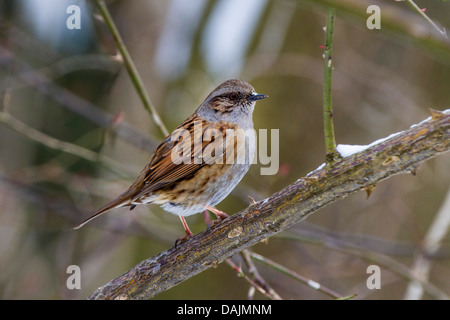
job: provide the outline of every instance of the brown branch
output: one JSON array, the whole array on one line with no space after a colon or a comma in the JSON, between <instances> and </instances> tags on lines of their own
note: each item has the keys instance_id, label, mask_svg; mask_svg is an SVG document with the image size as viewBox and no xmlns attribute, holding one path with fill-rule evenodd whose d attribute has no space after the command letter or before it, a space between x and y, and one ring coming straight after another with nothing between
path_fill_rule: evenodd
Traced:
<instances>
[{"instance_id":1,"label":"brown branch","mask_svg":"<svg viewBox=\"0 0 450 320\"><path fill-rule=\"evenodd\" d=\"M298 223L317 210L354 192L363 190L397 174L409 172L413 173L422 162L448 151L450 147L450 109L443 112L432 111L432 117L363 151L339 160L330 167L322 166L278 192L263 201L253 203L244 210L214 225L210 229L191 238L177 247L173 247L152 258L143 261L125 273L94 292L88 299L148 299L207 269L220 263L235 254L261 241Z\"/></svg>"}]
</instances>

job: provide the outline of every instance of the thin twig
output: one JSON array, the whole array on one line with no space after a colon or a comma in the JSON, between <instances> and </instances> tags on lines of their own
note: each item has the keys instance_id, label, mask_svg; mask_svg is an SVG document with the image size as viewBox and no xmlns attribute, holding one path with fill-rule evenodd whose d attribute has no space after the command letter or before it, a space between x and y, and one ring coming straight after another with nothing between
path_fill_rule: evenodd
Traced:
<instances>
[{"instance_id":1,"label":"thin twig","mask_svg":"<svg viewBox=\"0 0 450 320\"><path fill-rule=\"evenodd\" d=\"M339 299L343 297L343 296L324 286L293 271L272 260L269 259L253 252L250 253L251 258L264 264L292 278L300 282L305 284L310 287L335 299Z\"/></svg>"},{"instance_id":2,"label":"thin twig","mask_svg":"<svg viewBox=\"0 0 450 320\"><path fill-rule=\"evenodd\" d=\"M334 28L335 12L335 8L329 8L326 27L326 42L324 48L324 73L323 96L323 109L324 125L325 147L327 163L333 163L338 155L336 151L336 144L334 130L333 117L332 94L333 47L333 40Z\"/></svg>"},{"instance_id":3,"label":"thin twig","mask_svg":"<svg viewBox=\"0 0 450 320\"><path fill-rule=\"evenodd\" d=\"M440 33L446 38L448 38L447 34L446 33L446 29L444 28L441 29L428 15L426 15L425 11L420 8L413 0L406 0L411 7L417 12L432 26Z\"/></svg>"},{"instance_id":4,"label":"thin twig","mask_svg":"<svg viewBox=\"0 0 450 320\"><path fill-rule=\"evenodd\" d=\"M231 259L226 259L226 263L230 265L234 271L238 274L238 276L243 278L253 287L270 299L275 300L281 300L281 299L278 295L276 296L273 295L269 292L264 289L264 288L254 281L247 275L242 271L242 269L232 262Z\"/></svg>"},{"instance_id":5,"label":"thin twig","mask_svg":"<svg viewBox=\"0 0 450 320\"><path fill-rule=\"evenodd\" d=\"M144 86L143 82L125 45L104 1L105 0L95 0L95 3L106 25L110 31L123 59L125 66L135 88L143 103L144 107L149 113L152 117L155 123L160 129L164 136L167 136L169 133L167 129L163 123L152 102Z\"/></svg>"},{"instance_id":6,"label":"thin twig","mask_svg":"<svg viewBox=\"0 0 450 320\"><path fill-rule=\"evenodd\" d=\"M56 139L41 132L31 127L20 121L7 112L0 112L0 122L26 137L47 147L56 150L61 151L92 162L97 163L110 170L124 177L130 177L124 172L128 172L121 164L109 158L74 144Z\"/></svg>"},{"instance_id":7,"label":"thin twig","mask_svg":"<svg viewBox=\"0 0 450 320\"><path fill-rule=\"evenodd\" d=\"M252 276L255 282L265 289L267 292L277 300L281 300L282 299L280 295L269 285L259 273L256 267L251 259L252 252L250 250L246 249L241 252L241 255L247 267L248 271Z\"/></svg>"}]
</instances>

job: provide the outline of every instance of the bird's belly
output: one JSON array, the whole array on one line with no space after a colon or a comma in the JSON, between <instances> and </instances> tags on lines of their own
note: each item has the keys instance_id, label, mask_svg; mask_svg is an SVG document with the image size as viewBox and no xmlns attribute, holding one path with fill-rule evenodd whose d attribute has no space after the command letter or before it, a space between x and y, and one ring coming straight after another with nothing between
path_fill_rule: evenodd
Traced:
<instances>
[{"instance_id":1,"label":"bird's belly","mask_svg":"<svg viewBox=\"0 0 450 320\"><path fill-rule=\"evenodd\" d=\"M176 187L171 194L165 194L162 198L160 197L153 203L159 203L164 210L178 215L187 216L201 212L208 206L214 206L219 203L233 190L243 177L248 170L251 164L236 164L234 165L227 165L219 170L213 166L204 167L199 174L204 179L196 179L191 184L189 180L184 184Z\"/></svg>"},{"instance_id":2,"label":"bird's belly","mask_svg":"<svg viewBox=\"0 0 450 320\"><path fill-rule=\"evenodd\" d=\"M226 161L222 164L216 163L204 166L200 169L189 179L185 179L172 186L172 190L160 193L153 202L161 205L164 210L178 215L187 216L201 212L208 206L214 206L221 202L236 186L241 180L247 172L252 162L255 151L255 135L253 134L246 139L244 157L237 158L239 152L236 153L233 161Z\"/></svg>"}]
</instances>

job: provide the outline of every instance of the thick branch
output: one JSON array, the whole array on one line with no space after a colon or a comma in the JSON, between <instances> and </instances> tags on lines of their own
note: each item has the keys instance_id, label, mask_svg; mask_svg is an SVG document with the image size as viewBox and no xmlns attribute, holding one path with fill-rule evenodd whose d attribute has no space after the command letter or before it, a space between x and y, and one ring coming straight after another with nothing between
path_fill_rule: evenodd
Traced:
<instances>
[{"instance_id":1,"label":"thick branch","mask_svg":"<svg viewBox=\"0 0 450 320\"><path fill-rule=\"evenodd\" d=\"M210 229L191 238L177 247L172 248L152 258L143 261L130 270L94 292L88 299L148 299L205 270L220 263L238 252L294 225L321 208L352 193L364 189L369 189L381 181L399 173L415 172L420 163L450 150L450 109L444 112L434 112L432 117L363 151L339 160L330 167L321 166L314 171L266 199L252 204L244 210L214 225Z\"/></svg>"}]
</instances>

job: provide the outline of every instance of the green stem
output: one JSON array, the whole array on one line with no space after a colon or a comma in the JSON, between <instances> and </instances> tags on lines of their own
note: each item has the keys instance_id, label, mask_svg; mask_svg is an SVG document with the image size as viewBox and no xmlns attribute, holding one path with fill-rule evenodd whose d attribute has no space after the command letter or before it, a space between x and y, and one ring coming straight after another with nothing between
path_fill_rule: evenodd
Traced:
<instances>
[{"instance_id":1,"label":"green stem","mask_svg":"<svg viewBox=\"0 0 450 320\"><path fill-rule=\"evenodd\" d=\"M324 55L324 76L323 99L324 122L325 147L327 163L333 162L337 155L336 148L333 119L332 96L332 74L333 66L332 62L333 46L334 23L335 17L335 8L329 8L326 27L326 39Z\"/></svg>"},{"instance_id":2,"label":"green stem","mask_svg":"<svg viewBox=\"0 0 450 320\"><path fill-rule=\"evenodd\" d=\"M145 89L143 82L135 66L117 29L105 3L104 0L95 0L95 3L100 13L103 18L105 23L110 31L122 57L127 71L137 92L141 99L143 103L144 107L149 113L152 117L154 121L164 135L164 136L168 136L168 132L151 101L150 97Z\"/></svg>"}]
</instances>

